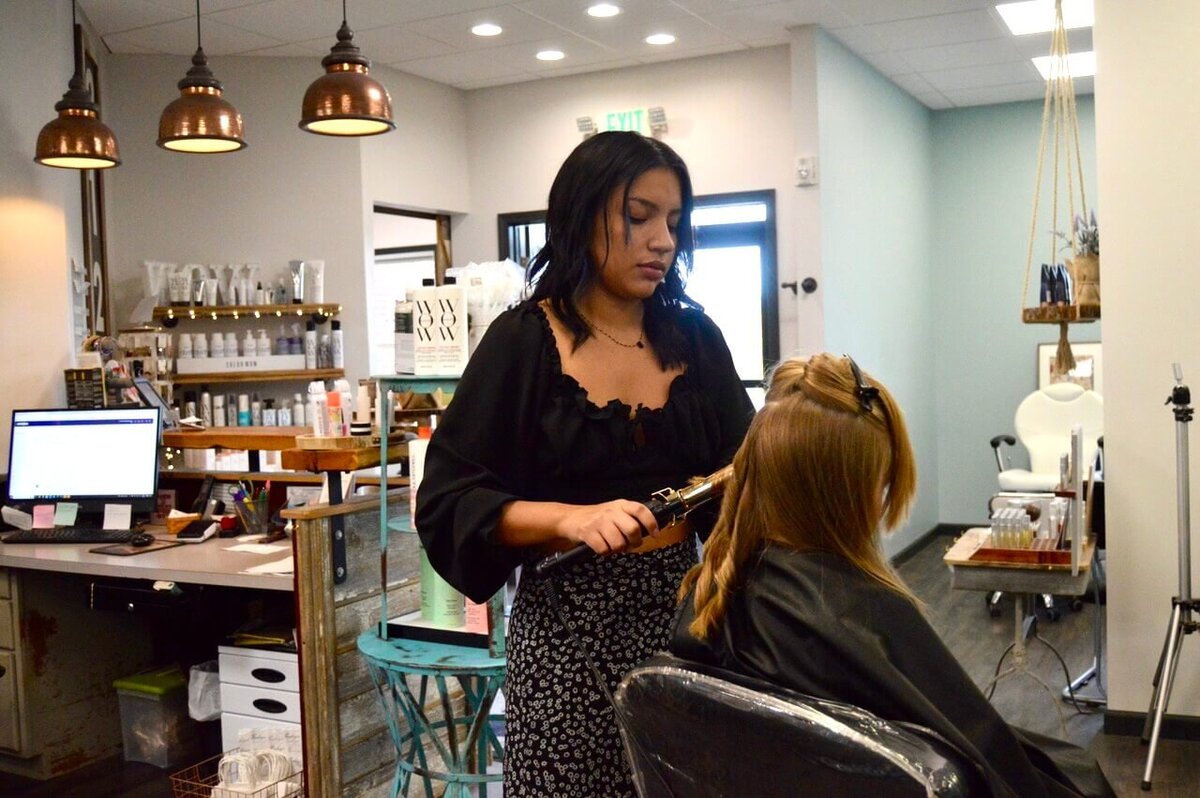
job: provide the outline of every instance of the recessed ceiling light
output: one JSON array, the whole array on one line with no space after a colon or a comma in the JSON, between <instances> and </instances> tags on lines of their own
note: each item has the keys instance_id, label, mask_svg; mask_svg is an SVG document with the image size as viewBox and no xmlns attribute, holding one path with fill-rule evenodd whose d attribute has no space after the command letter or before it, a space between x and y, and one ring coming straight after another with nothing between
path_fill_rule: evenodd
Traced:
<instances>
[{"instance_id":1,"label":"recessed ceiling light","mask_svg":"<svg viewBox=\"0 0 1200 798\"><path fill-rule=\"evenodd\" d=\"M1067 68L1069 75L1073 78L1092 76L1096 74L1096 62L1094 50L1067 54ZM1054 56L1040 56L1032 59L1035 66L1044 79L1050 79Z\"/></svg>"},{"instance_id":2,"label":"recessed ceiling light","mask_svg":"<svg viewBox=\"0 0 1200 798\"><path fill-rule=\"evenodd\" d=\"M996 10L1014 35L1020 35L1052 31L1055 24L1055 0L1024 0L1026 1L996 5ZM1063 0L1062 4L1064 25L1068 29L1094 26L1093 0Z\"/></svg>"},{"instance_id":3,"label":"recessed ceiling light","mask_svg":"<svg viewBox=\"0 0 1200 798\"><path fill-rule=\"evenodd\" d=\"M587 9L587 13L593 17L604 18L616 16L621 13L620 7L611 3L598 3L591 6Z\"/></svg>"},{"instance_id":4,"label":"recessed ceiling light","mask_svg":"<svg viewBox=\"0 0 1200 798\"><path fill-rule=\"evenodd\" d=\"M646 37L644 41L648 44L655 45L668 45L673 43L676 41L676 37L669 33L656 33Z\"/></svg>"},{"instance_id":5,"label":"recessed ceiling light","mask_svg":"<svg viewBox=\"0 0 1200 798\"><path fill-rule=\"evenodd\" d=\"M471 28L471 32L476 36L487 37L497 36L503 32L502 26L491 23L480 23Z\"/></svg>"},{"instance_id":6,"label":"recessed ceiling light","mask_svg":"<svg viewBox=\"0 0 1200 798\"><path fill-rule=\"evenodd\" d=\"M549 49L537 52L536 57L538 60L545 61L556 61L561 60L566 57L562 50Z\"/></svg>"}]
</instances>

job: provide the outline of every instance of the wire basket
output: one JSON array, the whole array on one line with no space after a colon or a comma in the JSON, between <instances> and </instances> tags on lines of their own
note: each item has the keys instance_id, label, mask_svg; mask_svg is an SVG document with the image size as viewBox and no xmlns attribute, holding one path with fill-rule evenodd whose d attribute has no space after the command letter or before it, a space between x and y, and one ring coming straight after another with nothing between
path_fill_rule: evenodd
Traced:
<instances>
[{"instance_id":1,"label":"wire basket","mask_svg":"<svg viewBox=\"0 0 1200 798\"><path fill-rule=\"evenodd\" d=\"M288 777L273 783L263 785L249 792L243 792L241 788L225 790L221 788L218 767L225 754L219 754L171 775L170 780L173 798L299 798L304 795L303 773L299 771Z\"/></svg>"}]
</instances>

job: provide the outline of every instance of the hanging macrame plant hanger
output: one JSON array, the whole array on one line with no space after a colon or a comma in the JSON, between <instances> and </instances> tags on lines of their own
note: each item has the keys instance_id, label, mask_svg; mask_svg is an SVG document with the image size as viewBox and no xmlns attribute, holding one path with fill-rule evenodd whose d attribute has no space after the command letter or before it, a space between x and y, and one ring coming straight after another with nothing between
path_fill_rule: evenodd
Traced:
<instances>
[{"instance_id":1,"label":"hanging macrame plant hanger","mask_svg":"<svg viewBox=\"0 0 1200 798\"><path fill-rule=\"evenodd\" d=\"M1056 372L1065 374L1076 366L1068 338L1068 328L1070 323L1089 323L1100 319L1098 240L1094 215L1089 215L1085 193L1074 87L1068 64L1069 49L1060 0L1056 0L1049 75L1047 79L1035 184L1033 206L1022 295L1022 320L1026 323L1059 324L1059 340L1054 364ZM1050 193L1050 229L1044 232L1048 245L1048 260L1042 266L1042 284L1036 305L1028 306L1031 277L1038 234L1038 217L1047 157L1051 158ZM1066 264L1060 264L1057 254L1064 248L1069 249L1071 255ZM1059 227L1059 210L1067 211L1067 225Z\"/></svg>"}]
</instances>

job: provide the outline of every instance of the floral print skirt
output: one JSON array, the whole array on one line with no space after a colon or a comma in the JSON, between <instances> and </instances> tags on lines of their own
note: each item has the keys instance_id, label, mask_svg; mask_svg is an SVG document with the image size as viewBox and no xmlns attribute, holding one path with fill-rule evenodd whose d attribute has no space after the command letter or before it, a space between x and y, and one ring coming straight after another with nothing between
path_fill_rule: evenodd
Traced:
<instances>
[{"instance_id":1,"label":"floral print skirt","mask_svg":"<svg viewBox=\"0 0 1200 798\"><path fill-rule=\"evenodd\" d=\"M610 701L596 685L595 673L556 615L546 581L552 585L563 616L613 692L623 675L635 665L667 647L676 608L676 593L685 573L698 560L694 539L690 539L642 554L619 555L594 559L545 578L534 577L531 567L524 569L512 610L507 655L504 784L506 798L620 798L636 796Z\"/></svg>"}]
</instances>

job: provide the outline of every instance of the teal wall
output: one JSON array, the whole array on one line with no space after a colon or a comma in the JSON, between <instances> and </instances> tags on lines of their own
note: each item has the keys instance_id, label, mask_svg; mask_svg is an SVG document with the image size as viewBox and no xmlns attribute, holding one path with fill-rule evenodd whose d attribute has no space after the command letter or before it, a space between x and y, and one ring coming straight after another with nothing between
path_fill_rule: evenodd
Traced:
<instances>
[{"instance_id":1,"label":"teal wall","mask_svg":"<svg viewBox=\"0 0 1200 798\"><path fill-rule=\"evenodd\" d=\"M1020 323L1021 294L1029 239L1043 104L1039 101L937 111L932 114L933 200L931 261L933 268L932 302L914 305L914 314L928 312L934 324L936 379L930 382L937 412L938 518L945 523L971 523L986 520L985 500L996 490L995 467L988 441L994 435L1012 432L1013 412L1022 398L1036 388L1036 344L1057 341L1057 326ZM1090 95L1077 100L1086 196L1090 207L1097 207L1094 106ZM1043 191L1035 241L1035 267L1049 257L1049 190ZM1070 336L1073 341L1100 341L1100 323L1072 326ZM1031 299L1036 299L1037 271L1031 277ZM1048 154L1044 180L1047 186L1052 169ZM1060 210L1058 228L1067 224L1066 210ZM1023 450L1013 463L1028 465Z\"/></svg>"},{"instance_id":2,"label":"teal wall","mask_svg":"<svg viewBox=\"0 0 1200 798\"><path fill-rule=\"evenodd\" d=\"M898 551L938 523L938 447L934 397L930 389L935 380L935 334L939 320L932 285L937 274L931 269L932 189L931 114L927 109L824 33L817 36L817 91L820 156L822 283L826 350L849 355L891 389L904 410L916 454L920 481L919 496L907 525L884 543L889 553Z\"/></svg>"}]
</instances>

